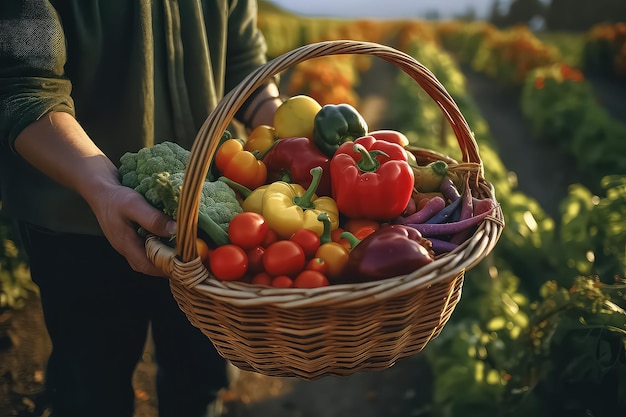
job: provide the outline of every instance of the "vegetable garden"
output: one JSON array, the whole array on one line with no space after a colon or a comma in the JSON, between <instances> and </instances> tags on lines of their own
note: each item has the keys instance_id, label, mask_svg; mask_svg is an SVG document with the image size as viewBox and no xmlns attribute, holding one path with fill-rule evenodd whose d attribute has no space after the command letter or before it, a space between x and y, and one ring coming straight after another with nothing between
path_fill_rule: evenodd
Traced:
<instances>
[{"instance_id":1,"label":"vegetable garden","mask_svg":"<svg viewBox=\"0 0 626 417\"><path fill-rule=\"evenodd\" d=\"M351 39L385 43L411 55L433 72L455 100L474 133L480 148L486 179L494 185L507 224L493 254L466 274L462 299L444 330L422 352L432 372L428 414L434 416L537 415L605 416L626 411L626 120L616 120L598 100L585 74L599 74L626 83L626 28L623 24L599 25L583 35L537 35L523 26L502 30L483 22L357 21L349 22L332 19L286 18L280 12L268 10L260 14L259 24L268 41L271 58L302 45L322 40ZM324 104L348 103L361 111L374 129L392 128L405 133L411 145L432 149L461 161L456 138L435 103L405 74L370 57L346 55L307 61L281 75L282 91L289 96L305 94ZM469 68L493 81L493 87L515 91L524 121L531 131L527 146L549 144L573 162L577 181L564 191L557 215L548 212L536 198L517 189L516 174L507 169L499 155L500 138L494 136L469 91L462 68ZM5 218L0 226L0 311L17 311L33 288L28 278L27 264L19 250L9 222ZM382 97L385 105L372 107L371 97Z\"/></svg>"}]
</instances>

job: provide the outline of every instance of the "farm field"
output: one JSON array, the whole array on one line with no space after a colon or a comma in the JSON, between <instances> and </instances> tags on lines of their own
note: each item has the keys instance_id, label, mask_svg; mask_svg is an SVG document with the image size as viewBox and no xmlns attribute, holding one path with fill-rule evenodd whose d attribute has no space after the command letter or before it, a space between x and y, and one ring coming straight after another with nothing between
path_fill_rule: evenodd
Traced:
<instances>
[{"instance_id":1,"label":"farm field","mask_svg":"<svg viewBox=\"0 0 626 417\"><path fill-rule=\"evenodd\" d=\"M596 45L581 33L533 33L527 28L499 29L483 22L369 21L342 21L334 19L285 18L277 10L262 10L259 23L268 41L271 58L303 45L323 40L348 39L378 42L404 51L430 69L454 98L476 136L487 180L493 184L507 223L496 249L484 262L466 274L463 297L441 335L430 342L422 352L383 371L365 372L342 378L329 377L310 382L237 372L230 390L222 393L226 417L290 416L465 416L612 416L626 411L626 170L626 79L603 72L585 63ZM372 129L396 129L405 133L413 145L428 148L460 160L457 141L437 106L414 82L387 62L364 56L336 56L298 65L280 76L281 91L286 95L308 94L322 103L349 103L357 107ZM0 415L46 416L42 386L45 358L50 350L36 294L29 291L25 306L10 311L8 347L0 347ZM154 367L149 342L143 360L135 374L137 417L155 417Z\"/></svg>"}]
</instances>

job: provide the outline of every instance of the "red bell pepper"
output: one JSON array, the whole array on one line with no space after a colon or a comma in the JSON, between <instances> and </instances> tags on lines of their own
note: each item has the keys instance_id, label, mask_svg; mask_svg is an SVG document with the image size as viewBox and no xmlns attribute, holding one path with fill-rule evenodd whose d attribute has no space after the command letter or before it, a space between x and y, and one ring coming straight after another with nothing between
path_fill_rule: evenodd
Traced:
<instances>
[{"instance_id":1,"label":"red bell pepper","mask_svg":"<svg viewBox=\"0 0 626 417\"><path fill-rule=\"evenodd\" d=\"M315 146L311 140L305 137L294 137L281 139L275 142L272 147L263 157L263 161L267 167L267 182L282 181L298 184L307 190L312 182L311 169L320 166L322 169L322 175L318 186L316 190L316 195L321 196L331 196L330 163L330 158L324 154Z\"/></svg>"},{"instance_id":2,"label":"red bell pepper","mask_svg":"<svg viewBox=\"0 0 626 417\"><path fill-rule=\"evenodd\" d=\"M386 221L398 216L404 211L411 197L414 184L414 176L411 168L407 161L407 153L400 145L382 140L378 141L373 136L364 136L352 142L347 142L341 145L335 153L330 164L330 173L332 185L332 194L341 213L350 218L369 219L381 221Z\"/></svg>"}]
</instances>

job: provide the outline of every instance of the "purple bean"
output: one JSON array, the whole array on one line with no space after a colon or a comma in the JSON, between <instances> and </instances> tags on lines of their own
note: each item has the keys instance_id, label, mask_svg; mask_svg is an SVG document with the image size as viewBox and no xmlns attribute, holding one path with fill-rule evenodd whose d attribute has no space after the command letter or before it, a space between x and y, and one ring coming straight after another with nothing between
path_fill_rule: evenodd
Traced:
<instances>
[{"instance_id":1,"label":"purple bean","mask_svg":"<svg viewBox=\"0 0 626 417\"><path fill-rule=\"evenodd\" d=\"M424 223L440 211L445 208L446 204L444 198L437 196L435 196L428 201L422 208L413 214L409 216L405 217L400 217L395 221L399 224L416 223Z\"/></svg>"},{"instance_id":2,"label":"purple bean","mask_svg":"<svg viewBox=\"0 0 626 417\"><path fill-rule=\"evenodd\" d=\"M440 186L440 190L443 196L448 200L452 202L460 198L461 195L451 179L447 177L442 180L442 182Z\"/></svg>"},{"instance_id":3,"label":"purple bean","mask_svg":"<svg viewBox=\"0 0 626 417\"><path fill-rule=\"evenodd\" d=\"M494 206L491 210L474 216L468 219L456 222L440 224L405 224L419 231L423 237L449 235L453 235L478 224L493 211Z\"/></svg>"},{"instance_id":4,"label":"purple bean","mask_svg":"<svg viewBox=\"0 0 626 417\"><path fill-rule=\"evenodd\" d=\"M453 201L444 208L439 211L433 216L424 223L433 224L439 224L448 222L458 208L461 202L460 198Z\"/></svg>"},{"instance_id":5,"label":"purple bean","mask_svg":"<svg viewBox=\"0 0 626 417\"><path fill-rule=\"evenodd\" d=\"M450 252L458 247L459 245L444 240L433 238L426 239L431 242L432 246L432 250L437 254L441 254L445 253Z\"/></svg>"}]
</instances>

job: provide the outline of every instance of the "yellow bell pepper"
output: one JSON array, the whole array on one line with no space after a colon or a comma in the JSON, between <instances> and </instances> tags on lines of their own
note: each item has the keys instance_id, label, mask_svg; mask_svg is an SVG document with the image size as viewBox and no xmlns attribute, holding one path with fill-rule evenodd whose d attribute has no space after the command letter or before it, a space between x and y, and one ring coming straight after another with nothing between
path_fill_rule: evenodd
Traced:
<instances>
[{"instance_id":1,"label":"yellow bell pepper","mask_svg":"<svg viewBox=\"0 0 626 417\"><path fill-rule=\"evenodd\" d=\"M256 188L252 190L247 187L226 177L222 176L217 179L227 184L240 196L243 211L252 212L262 214L262 205L264 193L268 186L267 184Z\"/></svg>"},{"instance_id":2,"label":"yellow bell pepper","mask_svg":"<svg viewBox=\"0 0 626 417\"><path fill-rule=\"evenodd\" d=\"M263 194L262 213L271 229L281 238L288 239L296 230L303 229L313 230L321 236L325 226L318 219L319 213L327 213L330 219L330 224L333 229L338 227L339 221L339 212L335 201L329 196L318 197L315 193L322 174L322 167L317 167L310 170L313 177L310 187L306 189L297 184L292 184L282 181L277 181L270 184Z\"/></svg>"}]
</instances>

